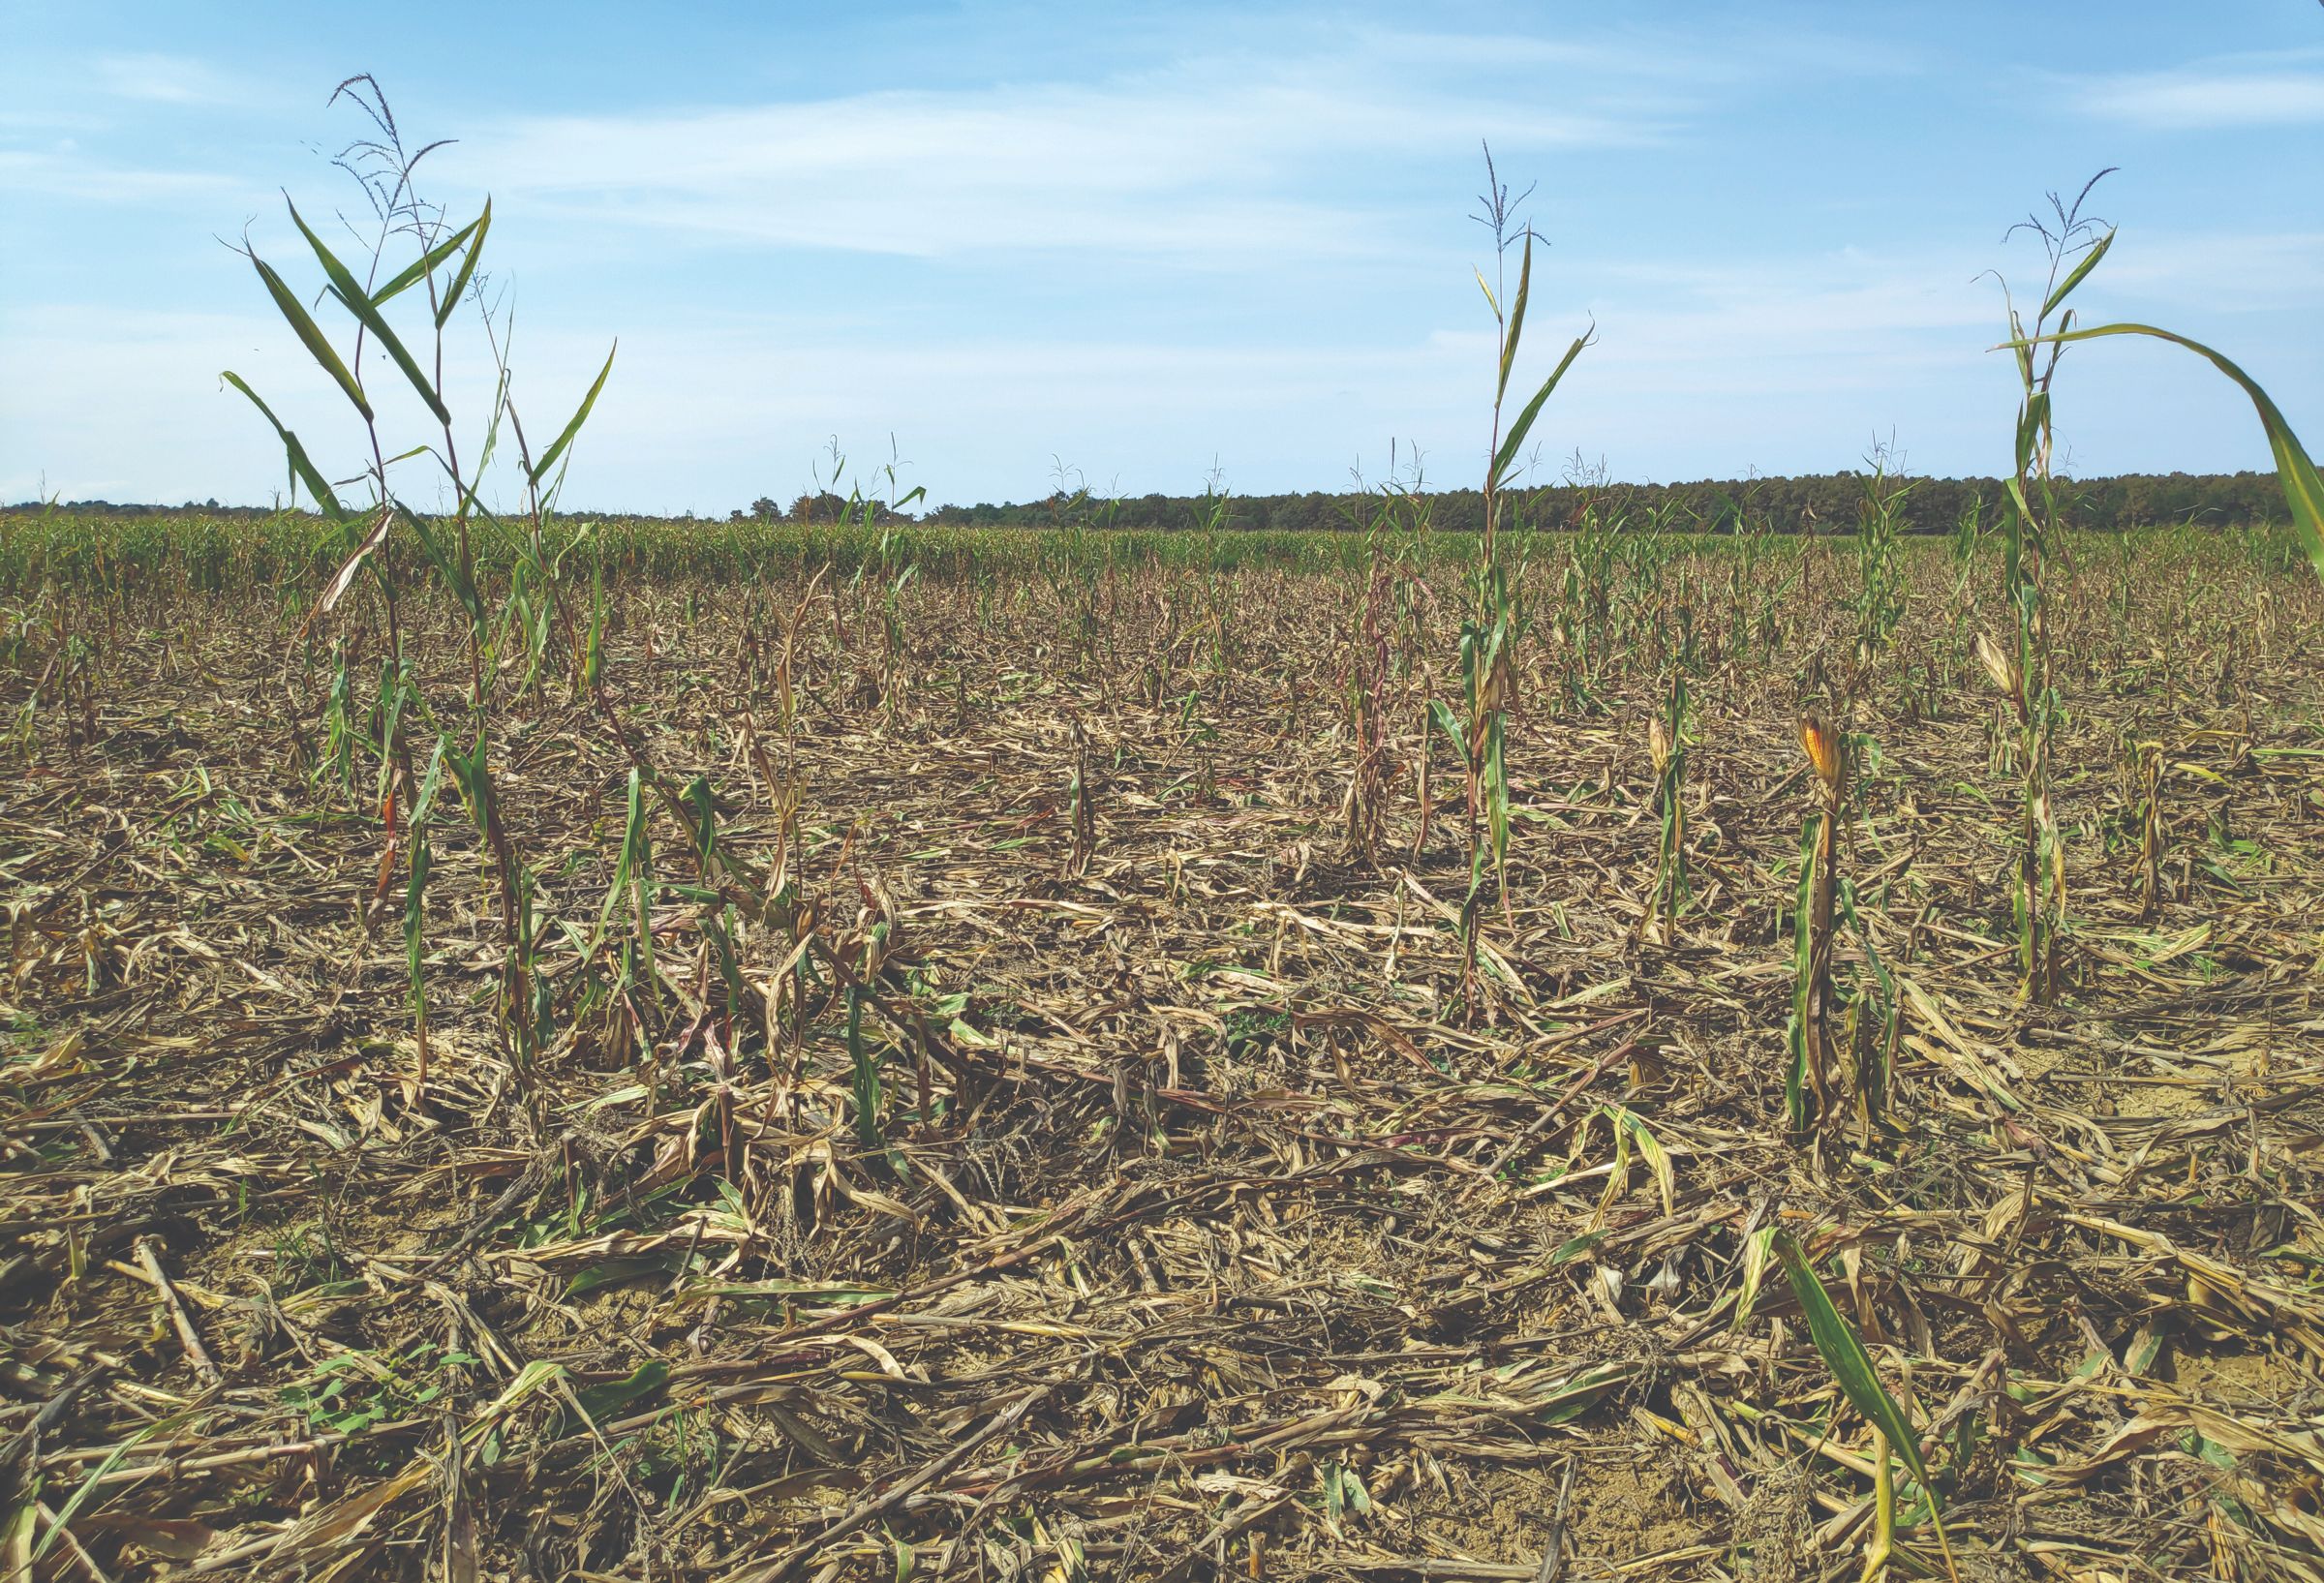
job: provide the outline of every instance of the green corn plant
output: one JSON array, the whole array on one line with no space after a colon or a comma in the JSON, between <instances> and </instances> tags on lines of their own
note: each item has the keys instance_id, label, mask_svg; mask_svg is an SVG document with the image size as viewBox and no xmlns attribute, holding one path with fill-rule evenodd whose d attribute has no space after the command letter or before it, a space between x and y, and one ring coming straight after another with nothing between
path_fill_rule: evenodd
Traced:
<instances>
[{"instance_id":1,"label":"green corn plant","mask_svg":"<svg viewBox=\"0 0 2324 1583\"><path fill-rule=\"evenodd\" d=\"M1828 1028L1838 826L1848 769L1848 745L1845 737L1820 715L1811 712L1800 719L1797 736L1811 768L1811 810L1803 825L1798 888L1794 914L1793 1004L1787 1030L1790 1056L1786 1084L1787 1109L1791 1132L1803 1136L1832 1112Z\"/></svg>"},{"instance_id":2,"label":"green corn plant","mask_svg":"<svg viewBox=\"0 0 2324 1583\"><path fill-rule=\"evenodd\" d=\"M1475 276L1496 324L1496 379L1492 413L1492 437L1483 495L1483 532L1481 561L1485 568L1497 564L1502 495L1514 474L1527 439L1545 402L1592 338L1588 333L1575 338L1554 370L1504 429L1504 408L1528 309L1535 232L1514 218L1532 189L1513 197L1508 186L1499 180L1488 147L1485 152L1487 192L1480 198L1481 212L1473 217L1492 233L1497 273L1505 267L1508 251L1521 245L1520 272L1516 291L1505 313L1500 294L1479 270Z\"/></svg>"},{"instance_id":3,"label":"green corn plant","mask_svg":"<svg viewBox=\"0 0 2324 1583\"><path fill-rule=\"evenodd\" d=\"M2251 377L2224 355L2187 337L2143 323L2122 322L2073 329L2062 325L2058 331L2044 334L2038 322L2030 336L2013 320L2014 338L2003 346L2018 354L2022 362L2031 358L2036 347L2047 346L2055 355L2056 349L2071 343L2123 335L2143 336L2182 347L2204 358L2238 386L2252 403L2277 466L2278 477L2295 537L2320 580L2324 580L2324 477L2275 402ZM2088 271L2105 246L2101 242L2078 267L2075 278Z\"/></svg>"},{"instance_id":4,"label":"green corn plant","mask_svg":"<svg viewBox=\"0 0 2324 1583\"><path fill-rule=\"evenodd\" d=\"M641 982L650 1000L657 994L657 982L650 905L653 890L653 861L642 773L633 767L627 776L625 826L614 873L603 902L591 956L612 930L617 918L625 915L630 935L617 955L621 965L616 996L630 994Z\"/></svg>"},{"instance_id":5,"label":"green corn plant","mask_svg":"<svg viewBox=\"0 0 2324 1583\"><path fill-rule=\"evenodd\" d=\"M845 1039L850 1060L854 1126L858 1143L867 1155L877 1155L885 1150L886 1141L881 1122L882 1088L879 1053L865 1037L863 1027L864 989L851 984L845 990L846 1017Z\"/></svg>"},{"instance_id":6,"label":"green corn plant","mask_svg":"<svg viewBox=\"0 0 2324 1583\"><path fill-rule=\"evenodd\" d=\"M353 784L354 753L358 734L354 724L351 675L344 644L336 641L333 646L334 666L325 708L325 751L318 772L338 783L343 792L352 793Z\"/></svg>"},{"instance_id":7,"label":"green corn plant","mask_svg":"<svg viewBox=\"0 0 2324 1583\"><path fill-rule=\"evenodd\" d=\"M2139 791L2139 865L2142 921L2154 919L2160 906L2160 865L2165 846L2161 788L2164 761L2163 744L2151 740L2137 743L2133 749L2136 778Z\"/></svg>"},{"instance_id":8,"label":"green corn plant","mask_svg":"<svg viewBox=\"0 0 2324 1583\"><path fill-rule=\"evenodd\" d=\"M1350 780L1342 807L1345 847L1352 860L1377 868L1389 773L1384 695L1389 684L1390 649L1386 622L1393 579L1382 544L1390 508L1384 504L1366 515L1367 574L1342 680L1351 753Z\"/></svg>"},{"instance_id":9,"label":"green corn plant","mask_svg":"<svg viewBox=\"0 0 2324 1583\"><path fill-rule=\"evenodd\" d=\"M1213 476L1197 507L1197 534L1203 567L1204 618L1202 638L1215 705L1223 710L1228 704L1234 670L1240 656L1236 618L1237 584L1226 568L1223 536L1231 519L1232 499Z\"/></svg>"},{"instance_id":10,"label":"green corn plant","mask_svg":"<svg viewBox=\"0 0 2324 1583\"><path fill-rule=\"evenodd\" d=\"M428 1009L425 990L424 895L432 866L428 822L443 776L444 758L441 742L432 759L411 811L411 845L403 927L417 1061L415 1087L419 1096L424 1096L428 1081L430 1049Z\"/></svg>"},{"instance_id":11,"label":"green corn plant","mask_svg":"<svg viewBox=\"0 0 2324 1583\"><path fill-rule=\"evenodd\" d=\"M479 837L483 862L490 863L505 933L500 1027L521 1068L529 1068L534 1050L527 1041L527 1009L534 1004L536 983L530 970L531 954L520 920L519 893L527 887L501 811L488 762L489 736L480 722L473 747L464 752L444 737L439 736L439 754L450 772Z\"/></svg>"},{"instance_id":12,"label":"green corn plant","mask_svg":"<svg viewBox=\"0 0 2324 1583\"><path fill-rule=\"evenodd\" d=\"M1686 860L1686 829L1684 804L1690 699L1683 673L1674 669L1666 695L1665 713L1649 720L1649 748L1656 776L1654 800L1660 823L1653 914L1658 922L1661 943L1674 942L1677 918L1690 898Z\"/></svg>"},{"instance_id":13,"label":"green corn plant","mask_svg":"<svg viewBox=\"0 0 2324 1583\"><path fill-rule=\"evenodd\" d=\"M1843 877L1835 888L1838 911L1855 936L1873 979L1873 988L1868 993L1860 983L1849 1005L1849 1033L1844 1044L1850 1052L1849 1079L1855 1105L1859 1143L1869 1150L1886 1123L1891 1104L1892 1081L1903 1031L1901 997L1865 923L1853 883Z\"/></svg>"},{"instance_id":14,"label":"green corn plant","mask_svg":"<svg viewBox=\"0 0 2324 1583\"><path fill-rule=\"evenodd\" d=\"M1885 652L1906 612L1907 599L1905 572L1899 558L1898 534L1911 484L1894 482L1890 473L1891 457L1885 448L1877 448L1867 459L1871 466L1859 505L1857 535L1859 584L1855 601L1858 634L1858 663L1869 667L1876 655Z\"/></svg>"},{"instance_id":15,"label":"green corn plant","mask_svg":"<svg viewBox=\"0 0 2324 1583\"><path fill-rule=\"evenodd\" d=\"M1518 472L1526 441L1545 403L1592 337L1587 333L1575 339L1560 361L1513 418L1505 410L1529 303L1535 233L1514 216L1529 193L1514 195L1499 179L1488 147L1485 152L1487 188L1475 218L1492 233L1497 283L1504 289L1507 256L1513 247L1520 251L1519 279L1505 311L1502 290L1475 272L1496 327L1495 377L1488 461L1483 490L1483 531L1472 571L1472 611L1460 633L1460 657L1467 719L1458 720L1441 700L1432 705L1438 727L1457 745L1464 771L1471 863L1468 914L1473 915L1483 888L1487 857L1501 888L1504 910L1511 796L1506 754L1507 717L1514 688L1514 651L1527 626L1521 594L1502 560L1500 542L1505 497Z\"/></svg>"},{"instance_id":16,"label":"green corn plant","mask_svg":"<svg viewBox=\"0 0 2324 1583\"><path fill-rule=\"evenodd\" d=\"M512 1033L515 1051L522 1069L529 1069L556 1040L556 1002L551 985L538 966L538 954L547 926L537 907L537 881L529 865L518 871L516 907L518 928L514 950L516 955L515 981L523 995Z\"/></svg>"},{"instance_id":17,"label":"green corn plant","mask_svg":"<svg viewBox=\"0 0 2324 1583\"><path fill-rule=\"evenodd\" d=\"M1942 1522L1940 1500L1909 1418L1879 1380L1878 1373L1855 1329L1834 1304L1794 1236L1779 1228L1772 1237L1772 1248L1808 1324L1811 1341L1848 1402L1875 1431L1876 1526L1865 1575L1868 1583L1886 1566L1894 1529L1894 1491L1887 1465L1891 1456L1902 1462L1920 1487L1949 1577L1958 1583L1959 1572Z\"/></svg>"},{"instance_id":18,"label":"green corn plant","mask_svg":"<svg viewBox=\"0 0 2324 1583\"><path fill-rule=\"evenodd\" d=\"M1950 554L1956 565L1966 567L1972 563L1983 537L1981 521L1984 505L1982 493L1973 494L1956 517L1954 527L1948 540Z\"/></svg>"},{"instance_id":19,"label":"green corn plant","mask_svg":"<svg viewBox=\"0 0 2324 1583\"><path fill-rule=\"evenodd\" d=\"M2055 684L2050 642L2053 560L2064 549L2064 508L2053 470L2054 431L2052 388L2073 312L2066 301L2110 249L2116 232L2082 212L2092 189L2109 172L2101 170L2069 203L2052 193L2048 218L2035 214L2015 228L2034 236L2048 259L2043 295L2029 323L2004 285L2004 303L2021 391L2004 529L2003 592L2014 624L2013 653L1981 638L1977 655L2016 715L2021 788L2013 916L2018 941L2021 995L2041 1004L2055 992L2065 916L2064 856L2051 794L2051 754L2062 705Z\"/></svg>"},{"instance_id":20,"label":"green corn plant","mask_svg":"<svg viewBox=\"0 0 2324 1583\"><path fill-rule=\"evenodd\" d=\"M552 609L559 595L543 546L543 518L565 477L562 468L611 370L611 355L577 411L536 463L525 448L501 331L477 291L479 262L493 222L489 200L474 220L457 227L419 196L415 172L438 143L411 149L377 80L363 74L338 84L330 104L346 99L367 118L371 132L350 146L337 163L362 185L376 223L365 255L344 259L285 198L289 220L322 276L321 293L353 322L342 342L318 323L303 295L247 241L241 250L289 329L360 418L368 454L355 480L370 499L347 503L298 437L249 383L229 370L222 376L263 418L283 447L290 497L304 493L340 540L340 561L301 630L331 615L363 577L378 591L386 626L380 744L387 844L381 868L382 898L395 860L395 800L414 790L403 725L407 712L435 719L407 661L396 549L406 540L461 615L469 673L466 708L474 747L463 753L440 731L443 764L451 769L496 868L505 959L502 1025L525 1066L537 983L528 974L532 948L519 925L530 897L493 795L487 763L490 682L499 662L472 529L480 518L495 521L477 496L505 421L517 437L526 480L531 565ZM499 374L478 446L464 464L444 380L447 327L463 302L474 302ZM375 376L383 366L426 409L435 428L399 449L387 441ZM424 457L453 502L448 522L414 511L399 497L390 470ZM335 677L325 718L344 734L351 701ZM417 908L427 876L417 868L407 874L408 908ZM414 828L413 862L428 861L424 832ZM404 334L415 326L425 336L415 352ZM397 267L389 253L407 245L410 256ZM352 769L345 735L339 767Z\"/></svg>"},{"instance_id":21,"label":"green corn plant","mask_svg":"<svg viewBox=\"0 0 2324 1583\"><path fill-rule=\"evenodd\" d=\"M1086 875L1093 856L1096 842L1095 815L1087 736L1082 721L1077 716L1072 722L1073 760L1067 791L1070 847L1066 868L1069 875L1079 878Z\"/></svg>"},{"instance_id":22,"label":"green corn plant","mask_svg":"<svg viewBox=\"0 0 2324 1583\"><path fill-rule=\"evenodd\" d=\"M594 538L592 542L592 573L590 618L582 651L575 658L575 695L594 694L601 685L604 675L603 653L605 619L602 557Z\"/></svg>"},{"instance_id":23,"label":"green corn plant","mask_svg":"<svg viewBox=\"0 0 2324 1583\"><path fill-rule=\"evenodd\" d=\"M906 682L906 624L902 607L902 594L920 570L918 564L904 559L902 537L893 527L882 528L877 553L882 642L882 710L891 729L899 722ZM904 505L919 498L922 492L916 489L902 499ZM872 507L864 507L868 526Z\"/></svg>"}]
</instances>

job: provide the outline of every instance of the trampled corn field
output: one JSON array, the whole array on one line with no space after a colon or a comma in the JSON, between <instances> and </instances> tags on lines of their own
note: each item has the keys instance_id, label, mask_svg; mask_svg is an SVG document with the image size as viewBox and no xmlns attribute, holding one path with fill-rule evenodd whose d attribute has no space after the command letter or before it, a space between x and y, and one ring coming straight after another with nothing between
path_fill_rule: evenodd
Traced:
<instances>
[{"instance_id":1,"label":"trampled corn field","mask_svg":"<svg viewBox=\"0 0 2324 1583\"><path fill-rule=\"evenodd\" d=\"M1903 1576L2317 1578L2324 1533L2324 1227L2317 1222L2324 755L2313 672L2324 596L2289 540L2165 532L2051 541L2044 802L2033 814L2001 534L1883 535L1877 488L1853 535L1679 535L1608 513L1568 533L1504 533L1482 623L1472 540L1431 537L1419 503L1385 497L1364 533L1301 542L553 523L545 562L477 547L474 602L394 549L318 615L338 559L308 517L262 528L171 518L144 543L54 516L7 522L5 873L10 924L0 1270L13 1555L41 1577L1811 1578L1884 1564ZM2026 919L2026 820L2041 859Z\"/></svg>"},{"instance_id":2,"label":"trampled corn field","mask_svg":"<svg viewBox=\"0 0 2324 1583\"><path fill-rule=\"evenodd\" d=\"M1417 481L1347 497L1345 532L1245 534L1214 492L1178 532L1132 531L1062 488L1045 530L951 530L913 520L892 467L832 522L594 520L558 501L614 354L553 433L509 367L513 309L477 269L492 226L425 204L386 99L365 76L340 84L371 129L342 155L378 222L352 250L287 208L296 282L239 247L357 458L310 451L321 416L225 373L299 508L266 515L0 513L0 1563L15 1578L1359 1580L2324 1580L2324 1017L2313 989L2324 929L2324 483L2275 402L2220 352L2144 323L2079 324L2067 301L2115 242L2075 198L2026 224L2047 272L1996 326L2019 385L2012 472L1942 536L1904 533L1911 482L1879 450L1848 523L1769 511L1746 488L1699 517L1584 478L1551 510L1536 419L1596 335L1575 335L1544 378L1520 354L1538 240L1488 162L1490 370L1474 533L1442 527ZM2085 532L2054 456L2053 381L2067 346L2124 334L2176 343L2242 388L2274 457L2282 528ZM447 381L447 336L490 352L488 400Z\"/></svg>"}]
</instances>

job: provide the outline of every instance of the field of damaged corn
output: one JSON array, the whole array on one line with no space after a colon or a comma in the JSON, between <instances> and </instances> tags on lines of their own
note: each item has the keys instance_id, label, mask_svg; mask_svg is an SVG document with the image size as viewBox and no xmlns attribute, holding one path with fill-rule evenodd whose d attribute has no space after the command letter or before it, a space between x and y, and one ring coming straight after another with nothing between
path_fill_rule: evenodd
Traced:
<instances>
[{"instance_id":1,"label":"field of damaged corn","mask_svg":"<svg viewBox=\"0 0 2324 1583\"><path fill-rule=\"evenodd\" d=\"M342 155L378 225L283 228L297 284L240 245L349 446L316 460L323 414L224 375L299 507L266 514L0 512L0 1578L34 1580L789 1580L1885 1583L2324 1580L2324 1007L2323 480L2267 393L2221 353L2147 324L2079 326L2066 301L2115 242L2075 198L2021 224L2047 268L1996 326L2019 382L2012 473L1942 533L1907 534L1913 484L1878 449L1844 523L1737 491L1697 510L1578 478L1552 508L1534 426L1593 331L1514 385L1537 239L1487 159L1490 437L1457 531L1415 483L1346 496L1341 532L1247 533L1214 492L1179 531L1136 531L1061 489L1043 530L932 527L887 468L833 520L601 520L559 509L566 469L614 359L553 430L508 365L513 300L478 272L492 207L462 228L414 195L413 153L374 80L341 83L373 130ZM2091 530L2053 460L2052 384L2067 344L2126 335L2176 343L2242 387L2276 461L2280 528Z\"/></svg>"},{"instance_id":2,"label":"field of damaged corn","mask_svg":"<svg viewBox=\"0 0 2324 1583\"><path fill-rule=\"evenodd\" d=\"M2030 621L2016 535L1898 536L1895 481L1873 477L1852 533L1682 534L1605 501L1565 532L1434 534L1423 498L1384 493L1355 533L1311 540L559 522L465 543L444 576L388 538L340 570L336 530L167 519L138 539L56 515L6 520L0 864L10 936L0 1011L0 1427L10 1574L46 1577L1790 1579L1847 1576L2324 1578L2324 738L2314 673L2324 596L2289 535L2052 534Z\"/></svg>"}]
</instances>

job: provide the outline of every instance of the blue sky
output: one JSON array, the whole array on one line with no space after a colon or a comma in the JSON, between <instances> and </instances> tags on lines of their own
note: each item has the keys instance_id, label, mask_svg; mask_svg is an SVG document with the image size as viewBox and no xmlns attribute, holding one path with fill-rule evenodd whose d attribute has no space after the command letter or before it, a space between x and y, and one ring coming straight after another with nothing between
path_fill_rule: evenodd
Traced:
<instances>
[{"instance_id":1,"label":"blue sky","mask_svg":"<svg viewBox=\"0 0 2324 1583\"><path fill-rule=\"evenodd\" d=\"M621 357L571 470L568 506L713 512L808 487L834 438L858 474L892 457L938 502L1040 496L1060 461L1098 490L1191 492L1213 467L1243 492L1338 488L1418 449L1432 484L1471 484L1482 466L1491 378L1490 323L1469 270L1490 255L1471 213L1486 138L1550 247L1537 264L1528 355L1538 375L1584 326L1599 332L1540 425L1547 471L1575 450L1622 478L1664 479L1835 470L1890 435L1913 470L1947 474L2005 469L2015 402L1991 268L2030 278L2038 256L2003 232L2044 195L2114 164L2093 205L2122 235L2081 297L2088 316L2148 319L2214 342L2267 383L2313 446L2324 438L2324 9L2311 0L2083 4L1309 6L402 4L384 25L354 7L0 2L0 496L269 502L284 480L272 435L217 375L232 367L269 397L335 472L355 470L360 431L223 239L249 238L306 290L317 285L276 189L319 216L355 200L328 157L362 129L328 89L353 71L377 73L413 137L461 139L427 162L430 195L464 215L492 194L491 293L515 309L516 391L530 429L554 431L618 334ZM2249 407L2183 352L2115 341L2069 353L2057 394L2062 447L2082 473L2266 466ZM452 357L465 438L479 431L486 364L465 315ZM389 442L427 439L414 403L388 401Z\"/></svg>"}]
</instances>

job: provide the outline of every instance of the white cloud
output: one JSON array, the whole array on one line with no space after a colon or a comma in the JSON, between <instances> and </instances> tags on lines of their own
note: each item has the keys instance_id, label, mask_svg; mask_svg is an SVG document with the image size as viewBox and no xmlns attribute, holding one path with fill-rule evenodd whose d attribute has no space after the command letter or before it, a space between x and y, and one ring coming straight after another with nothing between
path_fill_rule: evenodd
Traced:
<instances>
[{"instance_id":1,"label":"white cloud","mask_svg":"<svg viewBox=\"0 0 2324 1583\"><path fill-rule=\"evenodd\" d=\"M884 90L811 102L648 113L521 119L466 143L464 163L493 173L494 186L584 217L761 243L922 256L1042 249L1118 252L1224 261L1407 245L1384 231L1393 212L1386 201L1300 198L1318 190L1363 193L1366 171L1430 149L1466 150L1482 136L1511 155L1660 142L1688 123L1703 92L1688 69L1650 53L1559 52L1482 87L1456 40L1424 48L1403 35L1361 35L1333 54L1293 58L1235 56L1197 60L1095 84L1001 85L956 91Z\"/></svg>"},{"instance_id":2,"label":"white cloud","mask_svg":"<svg viewBox=\"0 0 2324 1583\"><path fill-rule=\"evenodd\" d=\"M1435 484L1465 483L1479 465L1492 361L1488 337L1469 324L1429 333L1390 327L1330 347L966 335L935 345L867 343L776 319L725 315L627 324L618 364L578 448L568 501L574 508L723 509L810 485L810 459L835 431L862 472L885 459L891 433L935 500L1027 499L1045 488L1053 455L1128 492L1195 489L1215 455L1235 488L1335 487L1359 454L1378 473L1391 439L1422 447ZM2015 380L1993 345L1996 301L1962 269L1880 259L1820 258L1674 278L1608 264L1594 301L1603 339L1575 365L1538 428L1545 470L1576 446L1633 478L1802 471L1854 465L1873 436L1893 433L1916 466L1987 472L2005 464ZM281 325L265 317L50 311L0 316L0 497L24 498L41 477L69 497L265 502L284 485L280 452L261 419L216 381L221 366L244 373L333 472L354 470L363 451L358 424ZM2066 396L2077 461L2089 471L2266 460L2255 424L2232 387L2128 346L2079 359ZM554 428L596 372L603 342L542 328L522 338L516 392L536 425ZM1540 377L1585 320L1573 307L1539 303L1518 381ZM453 370L464 444L489 388L473 359ZM386 373L391 444L421 438L428 427ZM434 500L424 462L409 463L399 484L412 500Z\"/></svg>"},{"instance_id":3,"label":"white cloud","mask_svg":"<svg viewBox=\"0 0 2324 1583\"><path fill-rule=\"evenodd\" d=\"M2118 74L2066 79L2068 103L2085 115L2162 131L2230 129L2324 123L2324 70L2315 51L2298 51L2273 56L2223 57L2168 71Z\"/></svg>"},{"instance_id":4,"label":"white cloud","mask_svg":"<svg viewBox=\"0 0 2324 1583\"><path fill-rule=\"evenodd\" d=\"M112 202L141 203L188 196L212 196L240 189L241 182L218 172L141 168L115 165L91 157L68 140L47 150L0 150L0 190L52 197Z\"/></svg>"},{"instance_id":5,"label":"white cloud","mask_svg":"<svg viewBox=\"0 0 2324 1583\"><path fill-rule=\"evenodd\" d=\"M2232 312L2324 308L2324 230L2270 232L2149 233L2125 229L2100 266L2103 288L2147 301L2200 303L2206 310Z\"/></svg>"},{"instance_id":6,"label":"white cloud","mask_svg":"<svg viewBox=\"0 0 2324 1583\"><path fill-rule=\"evenodd\" d=\"M229 75L199 59L157 53L104 56L94 63L99 89L112 97L165 105L191 106L226 105L245 102L249 96L248 87Z\"/></svg>"}]
</instances>

